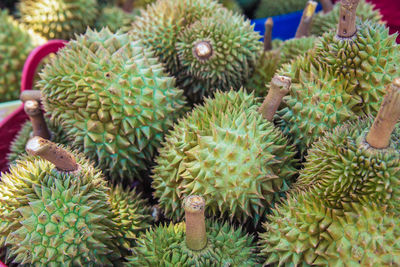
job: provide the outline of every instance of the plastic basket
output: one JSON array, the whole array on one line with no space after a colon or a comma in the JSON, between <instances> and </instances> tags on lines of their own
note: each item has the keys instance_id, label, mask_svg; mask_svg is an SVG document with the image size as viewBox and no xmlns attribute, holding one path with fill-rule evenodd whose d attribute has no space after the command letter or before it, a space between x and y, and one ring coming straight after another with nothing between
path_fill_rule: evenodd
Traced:
<instances>
[{"instance_id":1,"label":"plastic basket","mask_svg":"<svg viewBox=\"0 0 400 267\"><path fill-rule=\"evenodd\" d=\"M0 122L0 171L6 171L8 167L7 160L7 155L10 151L9 149L12 141L21 128L23 124L28 118L24 111L22 103L18 108L1 121ZM31 52L26 61L23 68L21 83L21 92L25 90L30 90L33 85L34 77L36 70L42 59L52 53L56 53L60 48L64 47L66 41L62 40L51 40L45 44L36 48Z\"/></svg>"}]
</instances>

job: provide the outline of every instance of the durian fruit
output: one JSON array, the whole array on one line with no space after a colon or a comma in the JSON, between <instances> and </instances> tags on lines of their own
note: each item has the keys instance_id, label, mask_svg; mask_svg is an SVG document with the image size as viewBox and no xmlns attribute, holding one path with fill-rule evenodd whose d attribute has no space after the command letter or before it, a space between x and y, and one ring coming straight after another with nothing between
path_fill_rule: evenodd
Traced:
<instances>
[{"instance_id":1,"label":"durian fruit","mask_svg":"<svg viewBox=\"0 0 400 267\"><path fill-rule=\"evenodd\" d=\"M36 90L28 90L21 93L20 98L24 103L24 107L25 113L29 116L30 120L24 124L12 142L10 146L10 152L7 156L9 163L11 163L21 156L25 155L25 148L26 144L31 137L36 136L40 136L43 138L48 139L56 143L61 144L68 144L68 138L62 127L49 121L43 114L40 106L40 102L41 95L40 91Z\"/></svg>"},{"instance_id":2,"label":"durian fruit","mask_svg":"<svg viewBox=\"0 0 400 267\"><path fill-rule=\"evenodd\" d=\"M128 181L139 178L139 171L146 169L164 136L164 132L172 126L174 120L182 113L185 102L182 91L175 87L175 80L166 74L163 67L149 50L145 48L141 42L131 40L129 35L120 33L112 33L107 29L97 32L89 29L86 33L69 42L45 68L41 75L42 79L39 83L44 96L44 103L46 111L50 113L53 121L60 121L72 140L74 145L84 152L86 156L96 162L105 174L114 181L124 179Z\"/></svg>"},{"instance_id":3,"label":"durian fruit","mask_svg":"<svg viewBox=\"0 0 400 267\"><path fill-rule=\"evenodd\" d=\"M62 148L43 138L36 136L27 143L27 153L40 156L28 156L19 160L10 167L10 172L1 174L0 191L0 203L7 208L10 212L0 214L1 227L0 232L1 240L1 246L6 245L8 260L22 265L39 266L110 266L120 257L114 239L117 235L115 231L115 224L112 220L113 216L108 199L109 190L101 172L93 167L91 163L81 155Z\"/></svg>"},{"instance_id":4,"label":"durian fruit","mask_svg":"<svg viewBox=\"0 0 400 267\"><path fill-rule=\"evenodd\" d=\"M255 12L254 15L255 18L264 18L274 16L281 15L293 12L298 11L303 9L308 0L292 0L278 1L264 0L260 0L260 2L257 7Z\"/></svg>"},{"instance_id":5,"label":"durian fruit","mask_svg":"<svg viewBox=\"0 0 400 267\"><path fill-rule=\"evenodd\" d=\"M256 62L256 56L262 45L259 40L259 36L255 31L249 20L245 20L243 16L228 11L216 1L210 0L180 0L174 1L162 0L148 6L134 22L130 34L136 39L141 40L150 47L165 65L169 73L177 78L177 85L185 90L186 94L192 102L198 102L217 88L221 90L239 89L252 71Z\"/></svg>"},{"instance_id":6,"label":"durian fruit","mask_svg":"<svg viewBox=\"0 0 400 267\"><path fill-rule=\"evenodd\" d=\"M10 16L6 10L0 10L0 55L1 53L0 62L1 71L0 80L0 102L18 99L20 91L20 85L22 70L26 59L31 51L37 46L45 42L43 38L29 30L28 30L20 24L11 16Z\"/></svg>"},{"instance_id":7,"label":"durian fruit","mask_svg":"<svg viewBox=\"0 0 400 267\"><path fill-rule=\"evenodd\" d=\"M243 91L216 92L214 98L206 98L204 105L198 106L184 118L178 121L173 130L167 134L166 139L155 160L157 164L153 170L153 181L152 186L155 190L154 196L159 199L159 204L169 218L179 220L183 215L183 209L176 203L184 196L192 194L202 194L207 198L208 214L215 216L219 216L240 222L252 222L257 225L260 216L279 198L279 193L286 190L295 172L294 150L286 138L270 121L279 105L280 100L290 85L290 81L282 77L275 77L269 94L258 113L260 107L257 100L254 96Z\"/></svg>"},{"instance_id":8,"label":"durian fruit","mask_svg":"<svg viewBox=\"0 0 400 267\"><path fill-rule=\"evenodd\" d=\"M379 99L385 94L385 88L398 73L397 67L400 51L395 42L396 36L388 34L388 29L383 25L370 22L359 22L356 27L355 15L357 0L348 5L345 3L342 8L342 16L346 16L346 24L338 24L338 33L332 31L325 34L317 40L313 48L304 55L298 57L289 64L285 64L277 73L291 78L293 83L289 95L284 98L282 109L278 111L279 123L284 133L294 141L303 156L313 142L327 130L341 124L350 119L367 114L375 115L378 110ZM346 28L346 35L342 32ZM350 6L355 8L349 10Z\"/></svg>"},{"instance_id":9,"label":"durian fruit","mask_svg":"<svg viewBox=\"0 0 400 267\"><path fill-rule=\"evenodd\" d=\"M311 33L317 36L321 36L325 33L335 29L337 24L338 24L340 12L340 4L338 3L334 5L332 10L328 12L324 12L322 11L317 13L314 18L311 29ZM380 23L383 24L385 23L382 21L382 16L379 11L380 10L375 9L375 5L371 3L364 0L360 0L356 13L357 17L364 21L368 20L376 24Z\"/></svg>"},{"instance_id":10,"label":"durian fruit","mask_svg":"<svg viewBox=\"0 0 400 267\"><path fill-rule=\"evenodd\" d=\"M373 203L362 205L355 203L350 203L353 211L347 212L326 207L319 196L313 196L312 192L290 195L286 201L278 207L268 216L268 220L263 226L265 232L261 233L259 242L260 256L265 259L264 264L269 264L283 266L388 266L397 266L400 261L400 233L397 228L400 221L398 216L388 210L385 205L377 205Z\"/></svg>"},{"instance_id":11,"label":"durian fruit","mask_svg":"<svg viewBox=\"0 0 400 267\"><path fill-rule=\"evenodd\" d=\"M133 190L124 189L120 185L112 186L109 195L112 213L115 215L114 222L116 222L117 231L120 233L118 240L120 248L123 248L127 250L134 245L135 240L140 232L144 232L151 224L154 220L152 216L152 209L142 197L141 193L137 193Z\"/></svg>"},{"instance_id":12,"label":"durian fruit","mask_svg":"<svg viewBox=\"0 0 400 267\"><path fill-rule=\"evenodd\" d=\"M255 253L255 247L253 244L253 238L244 232L240 227L236 229L227 223L221 223L217 221L205 221L204 213L205 203L204 199L200 196L192 195L184 199L184 207L186 215L185 221L177 224L161 225L155 227L139 236L136 246L132 248L132 256L127 258L128 262L125 266L205 266L257 266L257 257Z\"/></svg>"},{"instance_id":13,"label":"durian fruit","mask_svg":"<svg viewBox=\"0 0 400 267\"><path fill-rule=\"evenodd\" d=\"M125 32L129 27L132 22L133 22L136 15L135 13L128 13L116 6L104 6L106 7L102 8L100 16L97 18L95 28L96 26L96 29L100 30L105 27L109 27L110 31L115 32L119 30L121 30Z\"/></svg>"},{"instance_id":14,"label":"durian fruit","mask_svg":"<svg viewBox=\"0 0 400 267\"><path fill-rule=\"evenodd\" d=\"M21 21L28 27L43 36L49 39L64 39L68 40L74 37L74 35L84 33L87 27L93 27L98 14L98 4L96 0L23 0L19 5L19 10L21 17Z\"/></svg>"}]
</instances>

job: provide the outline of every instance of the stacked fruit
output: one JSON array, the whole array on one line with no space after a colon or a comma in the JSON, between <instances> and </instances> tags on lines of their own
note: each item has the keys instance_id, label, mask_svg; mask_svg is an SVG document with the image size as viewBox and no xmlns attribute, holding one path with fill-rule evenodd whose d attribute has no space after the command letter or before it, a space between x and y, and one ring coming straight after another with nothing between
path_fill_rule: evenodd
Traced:
<instances>
[{"instance_id":1,"label":"stacked fruit","mask_svg":"<svg viewBox=\"0 0 400 267\"><path fill-rule=\"evenodd\" d=\"M399 205L400 201L400 128L395 126L400 117L400 72L397 67L400 50L374 10L371 16L377 19L356 20L358 0L344 0L329 13L316 15L328 24L313 19L316 3L311 1L307 3L295 38L284 42L271 40L272 20L267 20L264 45L246 17L228 10L215 0L159 0L131 13L127 12L143 1L103 1L59 0L53 2L24 0L19 4L22 26L13 22L7 13L2 13L11 30L30 37L24 27L30 27L48 38L67 38L69 42L43 66L35 89L19 95L29 119L11 145L9 172L0 175L0 256L5 263L38 266L256 266L269 265L299 266L320 265L351 266L392 266L400 263Z\"/></svg>"}]
</instances>

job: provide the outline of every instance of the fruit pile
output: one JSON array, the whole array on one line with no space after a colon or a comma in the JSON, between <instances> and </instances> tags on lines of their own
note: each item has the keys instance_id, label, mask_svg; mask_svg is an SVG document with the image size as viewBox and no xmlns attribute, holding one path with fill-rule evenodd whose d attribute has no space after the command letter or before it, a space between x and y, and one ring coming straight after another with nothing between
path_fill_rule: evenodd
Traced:
<instances>
[{"instance_id":1,"label":"fruit pile","mask_svg":"<svg viewBox=\"0 0 400 267\"><path fill-rule=\"evenodd\" d=\"M116 0L20 0L11 16L6 10L0 12L0 66L3 70L0 80L1 100L17 99L22 66L30 50L50 39L67 39L66 45L41 65L34 88L19 95L29 119L15 138L8 156L9 170L0 175L0 260L11 266L314 266L400 266L400 127L396 124L400 118L400 48L395 42L397 35L390 35L378 11L363 0L343 0L338 4L322 1L324 10L315 14L317 2L293 1L266 8L271 14L285 10L286 5L299 5L304 11L295 38L286 41L272 40L273 19L268 19L263 43L242 11L254 5L253 1L177 0L140 1Z\"/></svg>"}]
</instances>

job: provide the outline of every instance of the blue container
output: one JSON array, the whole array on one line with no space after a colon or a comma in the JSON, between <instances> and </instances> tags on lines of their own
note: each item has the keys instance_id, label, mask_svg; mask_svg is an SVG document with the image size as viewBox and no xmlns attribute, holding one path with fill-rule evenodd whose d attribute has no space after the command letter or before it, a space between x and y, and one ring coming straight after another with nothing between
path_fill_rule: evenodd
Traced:
<instances>
[{"instance_id":1,"label":"blue container","mask_svg":"<svg viewBox=\"0 0 400 267\"><path fill-rule=\"evenodd\" d=\"M272 32L272 39L277 39L285 40L290 39L294 37L302 16L303 10L300 11L272 17L274 24ZM267 18L262 18L260 19L256 19L251 21L252 24L255 24L255 31L259 32L261 36L261 40L263 40L265 29L265 22ZM322 7L319 3L316 9L316 12L322 10Z\"/></svg>"}]
</instances>

